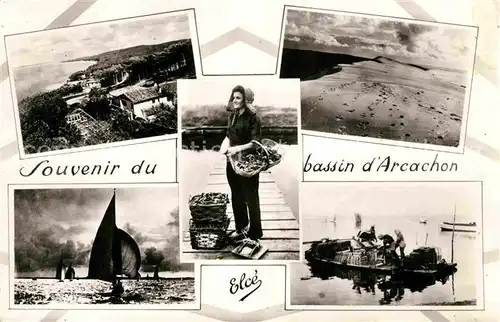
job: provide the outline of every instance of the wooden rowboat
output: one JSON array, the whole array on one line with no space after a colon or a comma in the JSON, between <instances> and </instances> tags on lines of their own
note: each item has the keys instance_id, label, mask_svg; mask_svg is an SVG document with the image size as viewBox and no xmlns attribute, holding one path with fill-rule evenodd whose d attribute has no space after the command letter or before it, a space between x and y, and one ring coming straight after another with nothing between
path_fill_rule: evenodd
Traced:
<instances>
[{"instance_id":1,"label":"wooden rowboat","mask_svg":"<svg viewBox=\"0 0 500 322\"><path fill-rule=\"evenodd\" d=\"M477 226L475 222L465 223L460 223L446 222L447 221L440 223L440 227L441 231L445 231L466 232L476 232L477 230Z\"/></svg>"}]
</instances>

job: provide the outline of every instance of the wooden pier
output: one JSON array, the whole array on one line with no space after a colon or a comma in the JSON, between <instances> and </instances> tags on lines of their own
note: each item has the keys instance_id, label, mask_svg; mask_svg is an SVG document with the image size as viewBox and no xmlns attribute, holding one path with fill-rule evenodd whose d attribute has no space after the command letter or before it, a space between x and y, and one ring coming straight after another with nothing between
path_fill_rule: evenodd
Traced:
<instances>
[{"instance_id":1,"label":"wooden pier","mask_svg":"<svg viewBox=\"0 0 500 322\"><path fill-rule=\"evenodd\" d=\"M282 193L272 177L270 171L265 171L260 173L259 193L261 209L261 216L263 231L263 236L260 240L261 245L266 246L268 250L261 260L300 260L299 225L291 209L286 203ZM188 226L183 233L182 261L186 261L210 259L241 259L230 252L235 246L228 246L221 250L201 250L192 249L189 235ZM209 178L208 183L203 192L218 192L227 193L230 197L230 188L226 176L225 161L224 159L213 168ZM227 214L231 221L228 231L231 231L235 229L231 203L227 205Z\"/></svg>"}]
</instances>

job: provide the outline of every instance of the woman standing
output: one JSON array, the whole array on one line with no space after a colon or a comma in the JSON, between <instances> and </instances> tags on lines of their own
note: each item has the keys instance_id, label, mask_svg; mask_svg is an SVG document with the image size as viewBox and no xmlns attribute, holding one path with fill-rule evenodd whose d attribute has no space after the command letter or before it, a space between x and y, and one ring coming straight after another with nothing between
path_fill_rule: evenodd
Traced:
<instances>
[{"instance_id":1,"label":"woman standing","mask_svg":"<svg viewBox=\"0 0 500 322\"><path fill-rule=\"evenodd\" d=\"M226 167L226 172L227 178L231 191L231 200L236 229L229 237L236 241L244 238L248 238L254 241L258 241L263 236L261 221L259 194L259 174L249 177L243 177L234 172L229 160L227 160ZM226 137L223 142L220 151L228 157L239 152L255 148L252 140L260 141L261 137L261 129L260 120L256 113L248 107L246 101L245 88L239 85L232 89L230 99L228 104L232 112L229 119Z\"/></svg>"}]
</instances>

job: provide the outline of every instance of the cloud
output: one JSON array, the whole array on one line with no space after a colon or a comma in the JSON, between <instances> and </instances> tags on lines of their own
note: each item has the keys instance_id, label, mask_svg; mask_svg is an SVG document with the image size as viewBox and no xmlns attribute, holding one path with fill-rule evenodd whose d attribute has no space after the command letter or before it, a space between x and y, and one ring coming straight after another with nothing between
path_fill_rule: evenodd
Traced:
<instances>
[{"instance_id":1,"label":"cloud","mask_svg":"<svg viewBox=\"0 0 500 322\"><path fill-rule=\"evenodd\" d=\"M464 64L470 61L475 41L475 29L441 25L434 25L355 15L311 12L307 11L289 10L287 14L287 23L285 27L285 38L289 40L300 41L302 48L307 49L308 44L317 49L320 44L327 50L333 50L340 47L348 48L355 54L360 51L371 51L374 56L391 53L392 55L447 62L456 62L459 68L463 68Z\"/></svg>"},{"instance_id":2,"label":"cloud","mask_svg":"<svg viewBox=\"0 0 500 322\"><path fill-rule=\"evenodd\" d=\"M50 266L59 260L61 252L84 256L89 248L104 214L113 194L112 189L24 189L14 191L14 223L16 256L22 261L18 263L23 270L37 269L46 265ZM174 268L187 268L181 265L178 257L179 247L178 213L176 209L178 202L178 193L177 188L134 188L116 189L116 208L117 226L130 234L136 240L143 253L146 246L151 246L162 249ZM43 254L50 249L50 261L45 264Z\"/></svg>"}]
</instances>

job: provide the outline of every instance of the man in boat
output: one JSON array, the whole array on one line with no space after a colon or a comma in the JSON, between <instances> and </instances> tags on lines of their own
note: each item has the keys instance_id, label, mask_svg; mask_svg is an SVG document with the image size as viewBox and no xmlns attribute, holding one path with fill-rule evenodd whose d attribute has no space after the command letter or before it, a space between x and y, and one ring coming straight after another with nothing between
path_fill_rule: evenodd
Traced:
<instances>
[{"instance_id":1,"label":"man in boat","mask_svg":"<svg viewBox=\"0 0 500 322\"><path fill-rule=\"evenodd\" d=\"M404 238L404 237L399 229L395 229L394 231L396 235L395 248L395 249L399 248L401 262L403 262L405 255L404 256L404 251L406 244Z\"/></svg>"},{"instance_id":2,"label":"man in boat","mask_svg":"<svg viewBox=\"0 0 500 322\"><path fill-rule=\"evenodd\" d=\"M369 242L373 241L376 242L377 238L376 237L375 229L374 225L372 225L369 230L363 231L359 231L357 236L361 242Z\"/></svg>"},{"instance_id":3,"label":"man in boat","mask_svg":"<svg viewBox=\"0 0 500 322\"><path fill-rule=\"evenodd\" d=\"M395 241L393 237L387 234L378 234L378 239L382 241L382 245L381 248L383 252L385 262L391 261L395 263L400 263L399 258L395 250Z\"/></svg>"}]
</instances>

